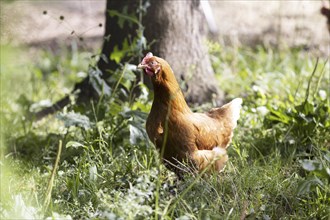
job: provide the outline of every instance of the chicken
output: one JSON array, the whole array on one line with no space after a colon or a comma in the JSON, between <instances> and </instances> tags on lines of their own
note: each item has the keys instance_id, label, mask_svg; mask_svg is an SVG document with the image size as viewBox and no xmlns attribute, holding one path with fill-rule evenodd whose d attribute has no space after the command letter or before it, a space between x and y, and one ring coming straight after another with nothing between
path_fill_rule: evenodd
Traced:
<instances>
[{"instance_id":1,"label":"chicken","mask_svg":"<svg viewBox=\"0 0 330 220\"><path fill-rule=\"evenodd\" d=\"M166 165L172 170L177 171L177 165L183 162L191 162L200 172L209 167L216 171L220 171L224 168L225 164L228 159L226 149L230 143L233 136L233 129L236 127L240 112L242 99L237 98L220 108L214 108L205 113L193 113L188 106L170 65L164 60L155 56L149 52L138 66L139 69L143 69L146 75L150 76L154 90L154 98L151 110L146 123L146 127L147 133L150 139L160 151Z\"/></svg>"}]
</instances>

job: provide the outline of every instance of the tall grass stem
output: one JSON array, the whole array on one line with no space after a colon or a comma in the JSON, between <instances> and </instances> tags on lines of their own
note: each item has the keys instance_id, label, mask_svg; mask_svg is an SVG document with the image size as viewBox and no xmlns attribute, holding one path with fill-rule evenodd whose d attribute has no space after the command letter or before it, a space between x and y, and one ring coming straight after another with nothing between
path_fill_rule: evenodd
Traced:
<instances>
[{"instance_id":1,"label":"tall grass stem","mask_svg":"<svg viewBox=\"0 0 330 220\"><path fill-rule=\"evenodd\" d=\"M59 142L57 154L53 169L49 180L48 182L47 191L46 189L46 194L43 206L44 212L46 212L50 203L52 190L53 188L56 171L57 170L60 159L60 157L62 150L62 140L59 140Z\"/></svg>"}]
</instances>

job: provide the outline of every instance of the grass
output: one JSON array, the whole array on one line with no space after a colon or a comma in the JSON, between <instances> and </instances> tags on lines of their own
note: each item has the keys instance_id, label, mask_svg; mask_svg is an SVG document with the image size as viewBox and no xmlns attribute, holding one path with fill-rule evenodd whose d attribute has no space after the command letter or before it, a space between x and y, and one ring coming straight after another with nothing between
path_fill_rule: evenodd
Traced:
<instances>
[{"instance_id":1,"label":"grass","mask_svg":"<svg viewBox=\"0 0 330 220\"><path fill-rule=\"evenodd\" d=\"M24 48L18 49L7 46L1 46L1 122L1 191L0 218L25 219L52 217L56 219L174 219L257 219L329 219L330 189L329 112L329 64L321 57L313 75L316 59L301 49L274 50L260 46L255 49L246 48L223 48L216 44L209 44L212 63L219 81L219 85L227 94L228 99L240 96L244 98L244 105L234 139L229 149L229 162L224 172L205 176L189 173L180 181L160 163L159 154L148 140L144 128L145 120L151 104L150 97L152 92L140 85L144 92L133 102L125 90L117 89L97 103L91 103L90 108L79 108L73 103L60 113L36 123L27 117L31 111L36 111L47 103L39 100L55 101L67 93L76 81L90 72L95 61L90 54L79 51L74 45L58 54L47 51L37 55L38 59L32 59ZM125 65L116 72L117 85L121 85L128 91L133 88L135 79L131 66ZM62 153L58 155L59 143L63 143Z\"/></svg>"}]
</instances>

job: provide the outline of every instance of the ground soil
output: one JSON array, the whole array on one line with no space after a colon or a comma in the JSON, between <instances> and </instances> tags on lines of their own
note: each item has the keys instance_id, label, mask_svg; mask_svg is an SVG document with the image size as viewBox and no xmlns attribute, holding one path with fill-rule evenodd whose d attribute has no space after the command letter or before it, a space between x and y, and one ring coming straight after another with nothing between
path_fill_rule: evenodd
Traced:
<instances>
[{"instance_id":1,"label":"ground soil","mask_svg":"<svg viewBox=\"0 0 330 220\"><path fill-rule=\"evenodd\" d=\"M325 56L330 56L330 36L326 28L326 20L320 13L321 1L222 1L209 1L213 11L213 15L216 25L221 43L227 45L237 45L241 44L245 45L254 46L262 43L268 45L276 47L279 46L302 47ZM31 47L55 47L60 43L78 40L81 46L87 49L96 49L101 47L103 38L104 28L104 15L106 0L82 0L24 1L19 1L1 1L1 43L10 43L14 45L22 44Z\"/></svg>"}]
</instances>

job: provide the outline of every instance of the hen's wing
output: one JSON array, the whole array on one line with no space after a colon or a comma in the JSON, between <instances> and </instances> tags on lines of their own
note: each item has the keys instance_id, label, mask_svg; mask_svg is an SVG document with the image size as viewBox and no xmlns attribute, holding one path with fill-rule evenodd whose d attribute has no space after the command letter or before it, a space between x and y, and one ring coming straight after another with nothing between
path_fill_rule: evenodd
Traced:
<instances>
[{"instance_id":1,"label":"hen's wing","mask_svg":"<svg viewBox=\"0 0 330 220\"><path fill-rule=\"evenodd\" d=\"M211 150L216 147L226 148L230 142L232 138L234 129L237 125L237 121L239 118L242 101L242 99L238 98L225 105L219 108L211 109L207 114L196 113L190 118L195 128L195 139L196 145L199 150Z\"/></svg>"}]
</instances>

